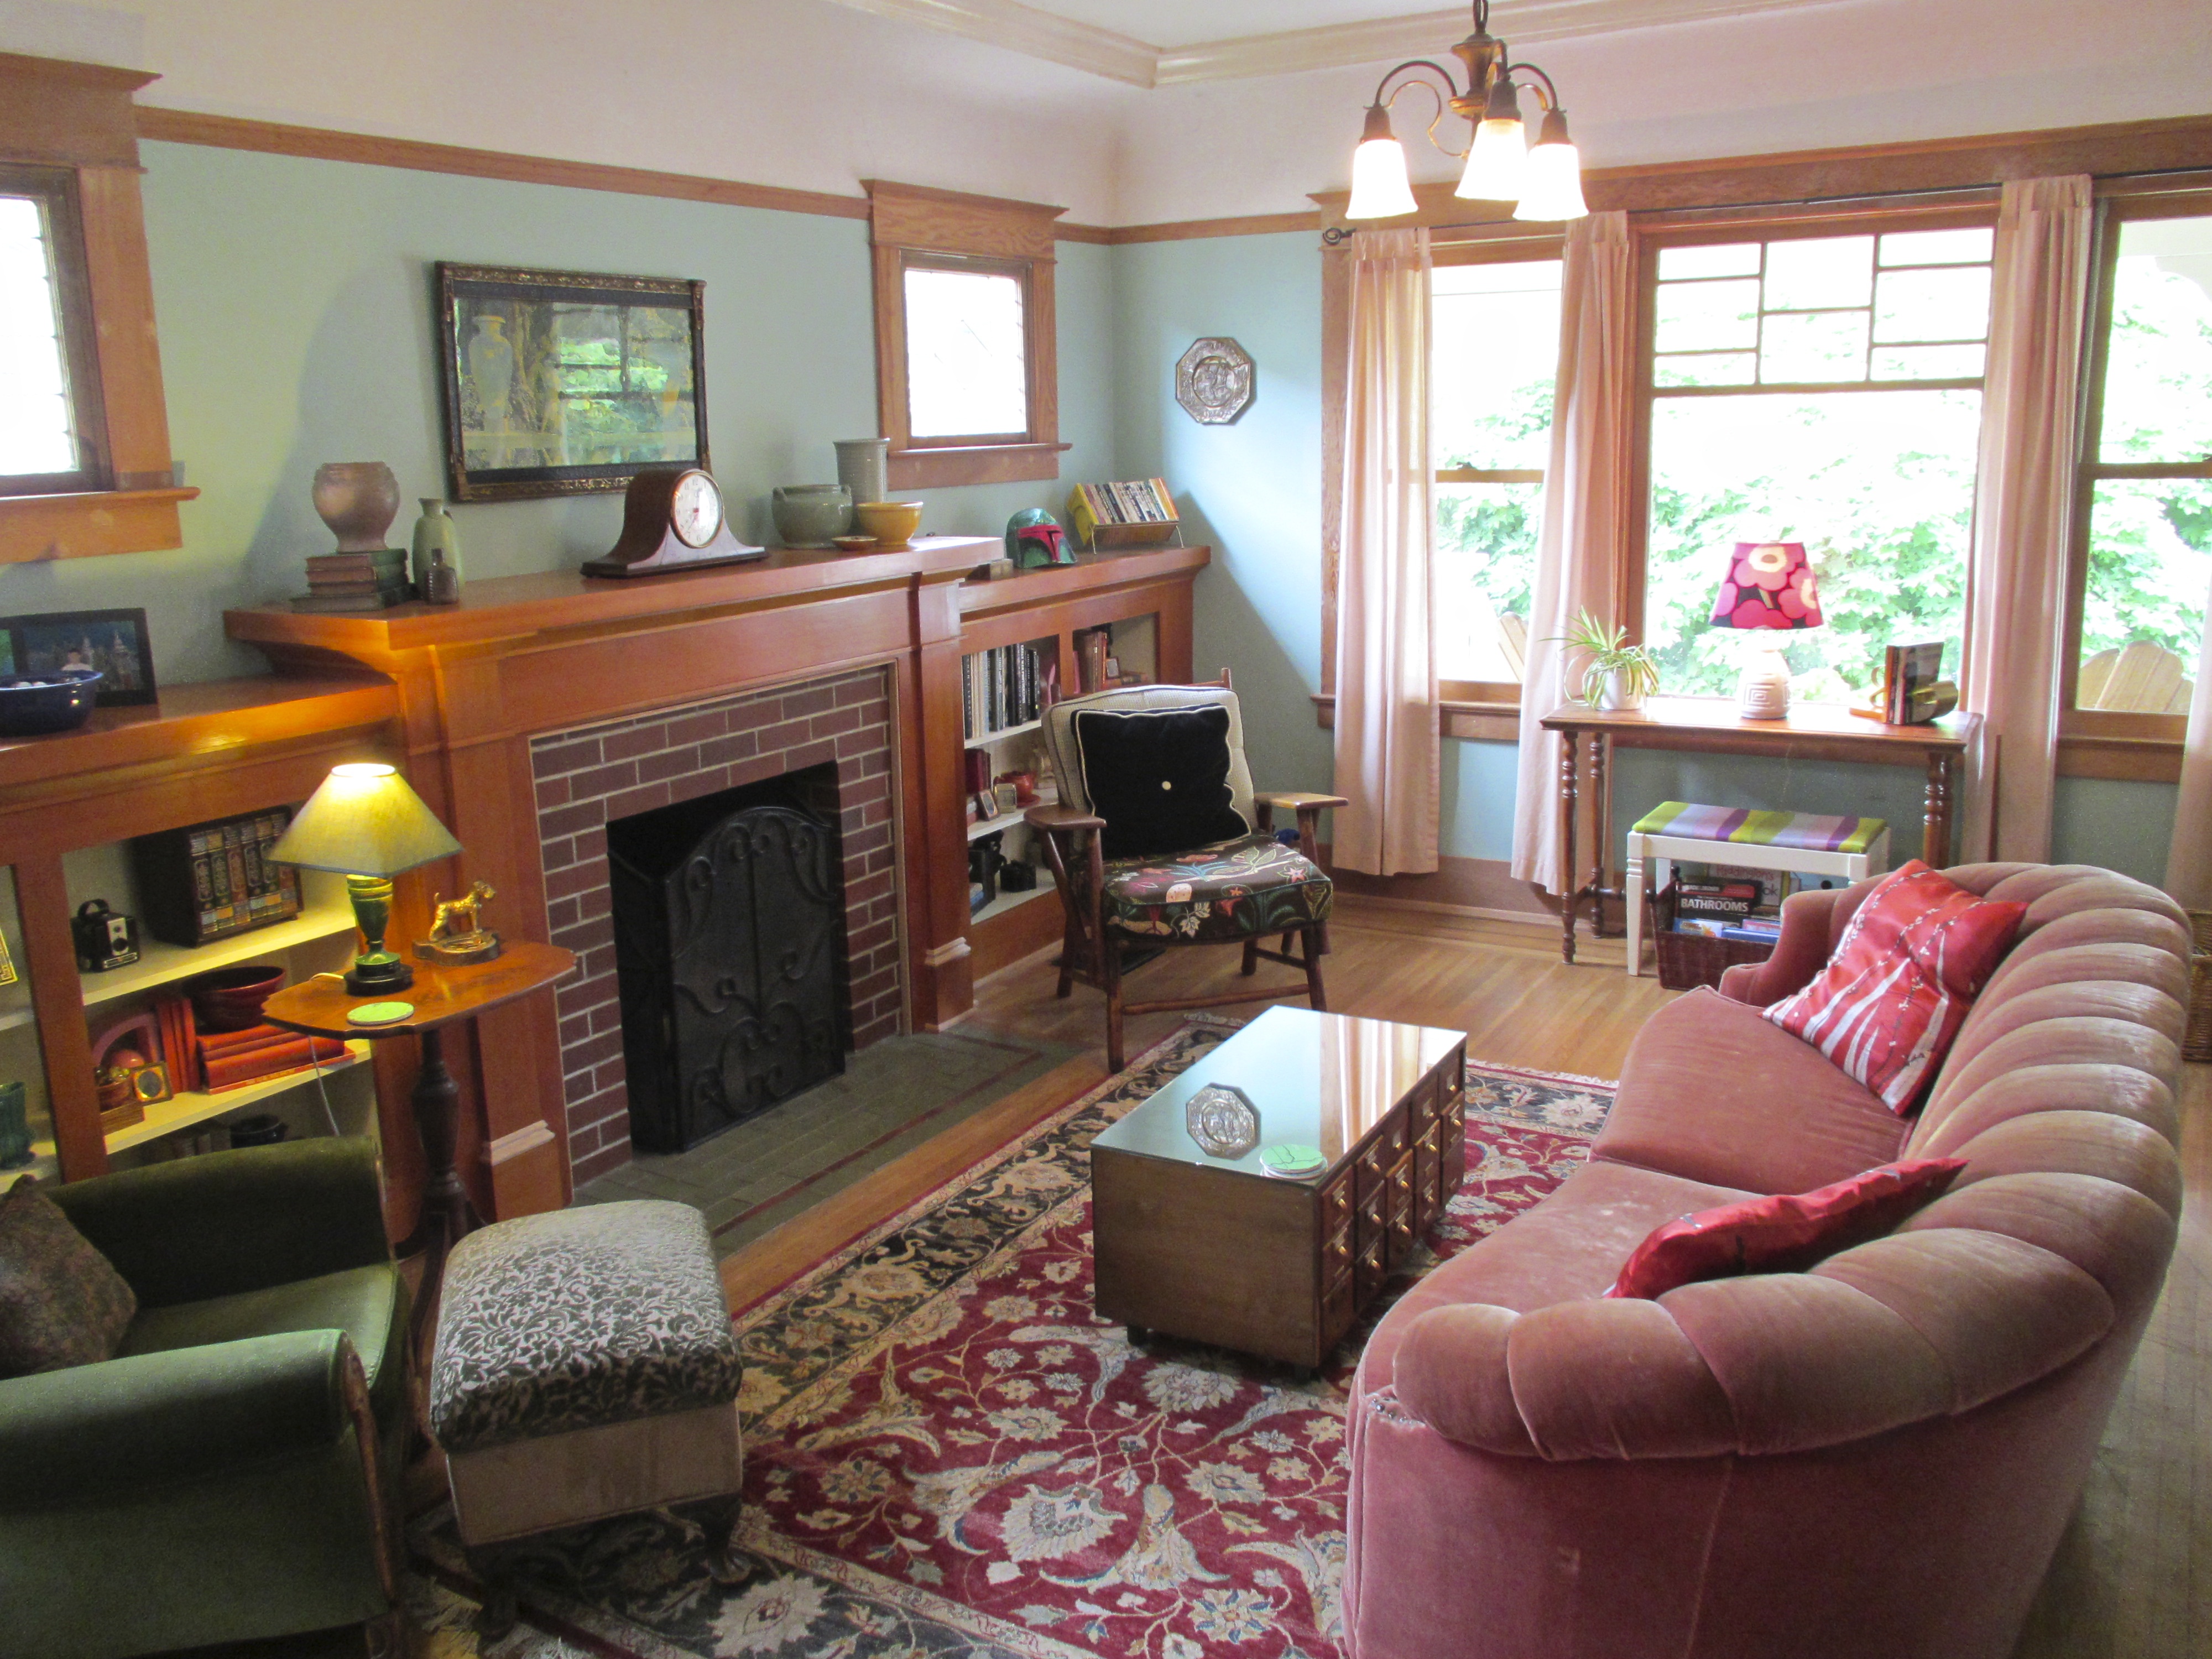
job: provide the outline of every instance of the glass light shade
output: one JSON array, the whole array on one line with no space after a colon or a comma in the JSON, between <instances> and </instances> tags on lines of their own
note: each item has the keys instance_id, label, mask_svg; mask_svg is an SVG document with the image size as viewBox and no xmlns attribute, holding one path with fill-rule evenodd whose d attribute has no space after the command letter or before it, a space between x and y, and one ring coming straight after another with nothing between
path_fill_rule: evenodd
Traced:
<instances>
[{"instance_id":1,"label":"glass light shade","mask_svg":"<svg viewBox=\"0 0 2212 1659\"><path fill-rule=\"evenodd\" d=\"M1368 109L1364 135L1353 157L1352 192L1345 216L1351 220L1377 219L1410 214L1416 210L1403 147L1391 133L1387 108L1378 104Z\"/></svg>"},{"instance_id":2,"label":"glass light shade","mask_svg":"<svg viewBox=\"0 0 2212 1659\"><path fill-rule=\"evenodd\" d=\"M388 877L461 852L460 845L391 764L364 763L336 766L295 817L269 854L276 861L349 875Z\"/></svg>"},{"instance_id":3,"label":"glass light shade","mask_svg":"<svg viewBox=\"0 0 2212 1659\"><path fill-rule=\"evenodd\" d=\"M1585 216L1589 211L1581 190L1578 149L1569 138L1564 114L1554 109L1545 115L1537 143L1528 151L1523 190L1514 218L1523 221L1560 222Z\"/></svg>"},{"instance_id":4,"label":"glass light shade","mask_svg":"<svg viewBox=\"0 0 2212 1659\"><path fill-rule=\"evenodd\" d=\"M1527 149L1522 123L1517 118L1485 118L1478 125L1466 167L1455 194L1465 199L1518 202L1523 192L1527 167Z\"/></svg>"}]
</instances>

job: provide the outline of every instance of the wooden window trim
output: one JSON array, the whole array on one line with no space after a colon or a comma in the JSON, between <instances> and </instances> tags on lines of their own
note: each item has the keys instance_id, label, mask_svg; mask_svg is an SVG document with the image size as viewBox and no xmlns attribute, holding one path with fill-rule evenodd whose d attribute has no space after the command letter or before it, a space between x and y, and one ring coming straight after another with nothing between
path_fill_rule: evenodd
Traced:
<instances>
[{"instance_id":1,"label":"wooden window trim","mask_svg":"<svg viewBox=\"0 0 2212 1659\"><path fill-rule=\"evenodd\" d=\"M2069 529L2059 672L2059 771L2066 775L2176 782L2187 727L2186 716L2076 708L2094 501L2098 483L2116 477L2212 476L2212 465L2204 462L2150 465L2103 463L2100 458L2120 230L2126 222L2163 218L2212 216L2212 179L2199 175L2185 180L2144 180L2131 191L2100 191L2089 304L2085 325L2083 386L2075 492Z\"/></svg>"},{"instance_id":2,"label":"wooden window trim","mask_svg":"<svg viewBox=\"0 0 2212 1659\"><path fill-rule=\"evenodd\" d=\"M183 545L177 505L199 492L174 485L143 211L133 94L156 76L105 66L0 53L0 165L66 171L70 177L83 252L83 296L91 320L101 431L86 434L101 464L101 489L0 497L0 564L173 548Z\"/></svg>"},{"instance_id":3,"label":"wooden window trim","mask_svg":"<svg viewBox=\"0 0 2212 1659\"><path fill-rule=\"evenodd\" d=\"M969 484L1057 479L1060 454L1072 446L1059 441L1054 276L1056 222L1063 209L872 179L863 181L870 197L879 419L890 442L889 483L896 492ZM910 268L975 270L1015 276L1023 284L1028 426L1022 434L916 440L910 430L904 306L904 274Z\"/></svg>"}]
</instances>

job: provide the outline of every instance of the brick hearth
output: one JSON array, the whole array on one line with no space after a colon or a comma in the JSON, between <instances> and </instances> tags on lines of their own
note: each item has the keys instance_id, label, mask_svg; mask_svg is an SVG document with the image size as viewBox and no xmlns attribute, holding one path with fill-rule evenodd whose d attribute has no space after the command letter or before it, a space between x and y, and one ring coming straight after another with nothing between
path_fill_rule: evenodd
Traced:
<instances>
[{"instance_id":1,"label":"brick hearth","mask_svg":"<svg viewBox=\"0 0 2212 1659\"><path fill-rule=\"evenodd\" d=\"M878 668L678 707L533 738L531 751L551 942L579 954L577 978L558 990L559 1041L570 1164L578 1184L631 1160L629 1115L614 953L605 824L615 820L834 760L837 781L849 963L850 1024L856 1049L896 1033L902 1027L905 988L898 903L889 671Z\"/></svg>"}]
</instances>

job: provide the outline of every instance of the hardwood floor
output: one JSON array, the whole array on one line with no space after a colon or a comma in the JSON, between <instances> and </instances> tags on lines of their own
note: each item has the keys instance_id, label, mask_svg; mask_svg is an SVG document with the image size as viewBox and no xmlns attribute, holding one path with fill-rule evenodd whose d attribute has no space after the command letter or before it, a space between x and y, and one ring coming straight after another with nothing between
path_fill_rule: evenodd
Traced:
<instances>
[{"instance_id":1,"label":"hardwood floor","mask_svg":"<svg viewBox=\"0 0 2212 1659\"><path fill-rule=\"evenodd\" d=\"M2189 1066L2184 1088L2185 1201L2181 1238L2166 1286L2115 1412L2086 1494L2040 1596L2015 1659L2197 1659L2212 1650L2212 1066ZM1348 897L1340 901L1327 972L1333 1009L1466 1030L1470 1055L1490 1062L1614 1078L1638 1029L1674 994L1621 973L1618 941L1585 942L1574 968L1560 963L1550 929L1389 908ZM1083 1054L726 1261L722 1268L733 1307L740 1309L1105 1078L1103 1000L1080 986L1066 1002L1054 1000L1048 956L1038 956L985 980L963 1030L997 1030L1082 1046ZM1194 994L1225 988L1237 971L1235 951L1175 951L1141 970L1145 995ZM1164 1012L1130 1021L1127 1050L1133 1055L1170 1033L1184 1016Z\"/></svg>"}]
</instances>

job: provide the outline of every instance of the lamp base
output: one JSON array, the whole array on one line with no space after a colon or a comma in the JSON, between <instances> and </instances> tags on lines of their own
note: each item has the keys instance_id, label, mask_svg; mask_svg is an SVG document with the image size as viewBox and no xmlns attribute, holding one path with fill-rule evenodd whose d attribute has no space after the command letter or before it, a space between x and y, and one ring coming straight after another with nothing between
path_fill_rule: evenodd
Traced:
<instances>
[{"instance_id":1,"label":"lamp base","mask_svg":"<svg viewBox=\"0 0 2212 1659\"><path fill-rule=\"evenodd\" d=\"M1789 665L1778 646L1761 641L1761 647L1753 650L1747 661L1737 686L1738 712L1741 719L1778 721L1788 717L1791 694Z\"/></svg>"},{"instance_id":2,"label":"lamp base","mask_svg":"<svg viewBox=\"0 0 2212 1659\"><path fill-rule=\"evenodd\" d=\"M379 996L412 987L415 977L412 968L393 952L382 951L357 957L344 974L344 984L349 994L359 996Z\"/></svg>"}]
</instances>

